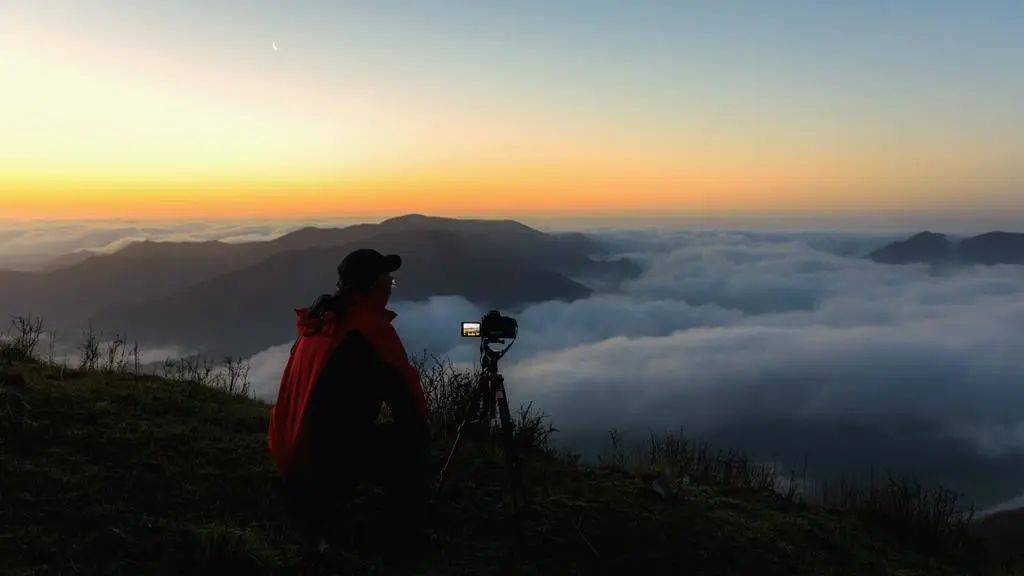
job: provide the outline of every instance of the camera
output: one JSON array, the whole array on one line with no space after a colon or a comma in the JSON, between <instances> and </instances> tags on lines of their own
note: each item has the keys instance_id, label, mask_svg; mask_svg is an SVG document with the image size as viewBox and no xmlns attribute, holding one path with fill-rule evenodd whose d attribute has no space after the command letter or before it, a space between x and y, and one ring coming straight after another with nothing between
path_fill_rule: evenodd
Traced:
<instances>
[{"instance_id":1,"label":"camera","mask_svg":"<svg viewBox=\"0 0 1024 576\"><path fill-rule=\"evenodd\" d=\"M515 339L517 335L517 322L513 317L503 316L498 310L492 310L483 316L479 322L462 322L461 327L461 335L464 337L477 337L487 340L492 340Z\"/></svg>"},{"instance_id":2,"label":"camera","mask_svg":"<svg viewBox=\"0 0 1024 576\"><path fill-rule=\"evenodd\" d=\"M472 423L483 426L491 432L491 422L500 421L501 434L504 439L506 466L510 473L513 512L517 519L523 499L518 449L514 434L514 426L510 411L503 376L499 373L498 362L516 341L518 325L514 318L503 316L498 310L491 310L478 321L461 322L461 336L480 338L480 370L466 405L464 417L458 427L452 447L439 475L436 492L439 493L447 477L446 473L460 443L465 426Z\"/></svg>"}]
</instances>

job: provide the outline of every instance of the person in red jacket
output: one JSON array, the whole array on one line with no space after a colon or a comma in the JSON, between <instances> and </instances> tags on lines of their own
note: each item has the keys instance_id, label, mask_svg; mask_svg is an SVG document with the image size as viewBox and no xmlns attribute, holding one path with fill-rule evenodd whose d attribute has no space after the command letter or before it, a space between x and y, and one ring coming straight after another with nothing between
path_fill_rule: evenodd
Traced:
<instances>
[{"instance_id":1,"label":"person in red jacket","mask_svg":"<svg viewBox=\"0 0 1024 576\"><path fill-rule=\"evenodd\" d=\"M386 256L372 249L358 249L347 255L338 267L338 291L320 296L309 308L297 309L297 337L281 379L277 401L271 410L268 439L270 451L295 512L313 524L314 531L325 531L337 504L347 499L360 479L377 479L386 489L391 533L414 534L422 525L426 499L426 466L429 444L428 411L416 368L409 361L402 343L391 322L397 314L386 308L395 281L391 275L402 264L399 255ZM394 422L388 426L377 424L382 405L388 406Z\"/></svg>"}]
</instances>

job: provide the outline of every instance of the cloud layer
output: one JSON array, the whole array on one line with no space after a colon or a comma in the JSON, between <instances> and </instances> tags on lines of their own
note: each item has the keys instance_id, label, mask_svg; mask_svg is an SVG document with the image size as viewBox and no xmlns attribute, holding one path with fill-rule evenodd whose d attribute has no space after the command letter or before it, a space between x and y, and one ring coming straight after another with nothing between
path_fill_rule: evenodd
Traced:
<instances>
[{"instance_id":1,"label":"cloud layer","mask_svg":"<svg viewBox=\"0 0 1024 576\"><path fill-rule=\"evenodd\" d=\"M645 273L616 291L573 302L545 302L519 311L520 339L502 363L515 401L532 401L551 415L563 441L587 451L613 427L636 434L684 427L688 432L754 451L762 457L785 462L808 456L822 470L890 469L925 475L969 491L983 503L1019 494L1024 477L1024 399L1024 267L1003 266L937 271L924 266L885 266L856 257L880 243L879 237L721 233L615 233L606 238L621 252L645 261ZM473 362L475 348L457 336L458 321L478 317L483 312L461 298L434 298L426 302L398 302L396 324L411 353L425 348L460 361ZM253 374L263 398L272 399L289 344L256 355Z\"/></svg>"}]
</instances>

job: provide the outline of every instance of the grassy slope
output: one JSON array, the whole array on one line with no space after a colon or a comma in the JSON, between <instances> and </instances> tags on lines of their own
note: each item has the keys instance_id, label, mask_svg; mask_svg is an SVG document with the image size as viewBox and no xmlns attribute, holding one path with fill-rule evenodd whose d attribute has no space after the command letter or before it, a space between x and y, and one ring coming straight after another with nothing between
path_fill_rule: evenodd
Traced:
<instances>
[{"instance_id":1,"label":"grassy slope","mask_svg":"<svg viewBox=\"0 0 1024 576\"><path fill-rule=\"evenodd\" d=\"M253 573L340 573L390 570L384 559L395 555L373 543L388 530L379 523L373 491L367 491L353 507L354 535L346 545L320 553L289 527L265 446L267 405L209 389L151 378L66 372L61 382L57 369L24 363L0 369L0 564L10 573L212 573L234 568ZM591 469L539 454L529 458L525 474L531 501L520 552L516 553L502 491L504 477L498 454L481 445L464 451L447 492L434 511L431 545L423 567L425 573L638 573L685 572L692 574L964 574L937 559L910 553L857 519L783 501L774 495L695 486L666 501L649 489L651 480L608 469ZM437 442L438 458L446 447Z\"/></svg>"}]
</instances>

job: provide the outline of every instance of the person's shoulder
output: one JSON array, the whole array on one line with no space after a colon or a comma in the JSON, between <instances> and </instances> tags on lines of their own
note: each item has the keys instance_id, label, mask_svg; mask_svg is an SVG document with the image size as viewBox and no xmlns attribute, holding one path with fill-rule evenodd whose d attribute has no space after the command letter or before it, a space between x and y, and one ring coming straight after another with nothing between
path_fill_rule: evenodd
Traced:
<instances>
[{"instance_id":1,"label":"person's shoulder","mask_svg":"<svg viewBox=\"0 0 1024 576\"><path fill-rule=\"evenodd\" d=\"M336 294L322 294L317 297L309 308L309 313L313 318L318 318L328 311L340 316L344 311L344 305Z\"/></svg>"},{"instance_id":2,"label":"person's shoulder","mask_svg":"<svg viewBox=\"0 0 1024 576\"><path fill-rule=\"evenodd\" d=\"M353 307L346 311L348 321L357 329L378 330L386 330L391 328L391 320L396 314L385 309L373 309L361 306Z\"/></svg>"}]
</instances>

